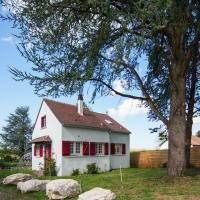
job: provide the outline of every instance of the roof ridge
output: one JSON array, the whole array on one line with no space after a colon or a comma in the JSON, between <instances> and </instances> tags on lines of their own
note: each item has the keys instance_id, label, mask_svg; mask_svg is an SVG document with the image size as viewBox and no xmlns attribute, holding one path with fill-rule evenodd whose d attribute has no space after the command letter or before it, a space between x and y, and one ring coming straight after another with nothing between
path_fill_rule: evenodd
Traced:
<instances>
[{"instance_id":1,"label":"roof ridge","mask_svg":"<svg viewBox=\"0 0 200 200\"><path fill-rule=\"evenodd\" d=\"M66 103L54 100L46 98L42 99L45 101L50 101L62 104L70 106L77 107L77 105ZM104 115L109 116L108 114L99 112L93 111L86 107L83 107L87 109L92 113L95 113Z\"/></svg>"},{"instance_id":2,"label":"roof ridge","mask_svg":"<svg viewBox=\"0 0 200 200\"><path fill-rule=\"evenodd\" d=\"M62 102L50 99L46 98L42 99L45 101L51 101L57 103L58 103L70 106L76 107L76 105Z\"/></svg>"}]
</instances>

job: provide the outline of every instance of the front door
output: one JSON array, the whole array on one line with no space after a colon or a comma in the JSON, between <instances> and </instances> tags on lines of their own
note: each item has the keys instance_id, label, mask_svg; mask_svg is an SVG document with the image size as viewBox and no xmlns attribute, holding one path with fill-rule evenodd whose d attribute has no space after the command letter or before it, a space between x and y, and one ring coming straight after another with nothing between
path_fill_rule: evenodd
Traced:
<instances>
[{"instance_id":1,"label":"front door","mask_svg":"<svg viewBox=\"0 0 200 200\"><path fill-rule=\"evenodd\" d=\"M45 169L47 166L49 160L50 162L51 156L51 144L45 144L44 146L45 148L44 155Z\"/></svg>"}]
</instances>

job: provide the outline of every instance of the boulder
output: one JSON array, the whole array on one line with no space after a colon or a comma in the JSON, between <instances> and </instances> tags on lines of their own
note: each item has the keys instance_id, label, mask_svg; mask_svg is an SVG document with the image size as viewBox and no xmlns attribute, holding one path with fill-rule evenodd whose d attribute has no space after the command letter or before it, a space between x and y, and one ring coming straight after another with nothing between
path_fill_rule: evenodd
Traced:
<instances>
[{"instance_id":1,"label":"boulder","mask_svg":"<svg viewBox=\"0 0 200 200\"><path fill-rule=\"evenodd\" d=\"M19 182L23 182L29 180L33 178L32 175L28 174L18 173L17 174L13 174L4 178L3 183L4 184L17 184Z\"/></svg>"},{"instance_id":2,"label":"boulder","mask_svg":"<svg viewBox=\"0 0 200 200\"><path fill-rule=\"evenodd\" d=\"M49 180L45 180L31 179L33 180L29 180L24 182L19 182L17 185L17 189L21 191L21 193L25 193L35 191L41 191L46 190L46 184L50 182Z\"/></svg>"},{"instance_id":3,"label":"boulder","mask_svg":"<svg viewBox=\"0 0 200 200\"><path fill-rule=\"evenodd\" d=\"M46 194L49 198L50 199L61 199L70 198L76 196L81 193L81 188L80 184L76 181L71 179L58 179L50 182L46 185Z\"/></svg>"},{"instance_id":4,"label":"boulder","mask_svg":"<svg viewBox=\"0 0 200 200\"><path fill-rule=\"evenodd\" d=\"M97 188L94 188L80 195L79 196L78 200L114 200L116 199L116 195L110 190L100 188L96 187Z\"/></svg>"}]
</instances>

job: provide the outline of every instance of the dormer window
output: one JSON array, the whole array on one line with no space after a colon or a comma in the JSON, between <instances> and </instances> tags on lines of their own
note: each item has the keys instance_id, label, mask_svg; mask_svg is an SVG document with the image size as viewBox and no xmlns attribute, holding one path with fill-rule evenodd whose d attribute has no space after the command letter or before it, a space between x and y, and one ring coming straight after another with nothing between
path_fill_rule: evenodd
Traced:
<instances>
[{"instance_id":1,"label":"dormer window","mask_svg":"<svg viewBox=\"0 0 200 200\"><path fill-rule=\"evenodd\" d=\"M41 128L46 128L46 115L44 116L42 116L41 119Z\"/></svg>"}]
</instances>

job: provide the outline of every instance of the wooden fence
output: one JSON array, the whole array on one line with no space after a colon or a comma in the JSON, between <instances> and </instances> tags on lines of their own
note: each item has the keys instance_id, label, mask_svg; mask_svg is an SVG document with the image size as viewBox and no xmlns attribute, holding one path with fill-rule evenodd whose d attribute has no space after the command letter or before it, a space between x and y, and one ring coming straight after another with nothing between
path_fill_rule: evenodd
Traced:
<instances>
[{"instance_id":1,"label":"wooden fence","mask_svg":"<svg viewBox=\"0 0 200 200\"><path fill-rule=\"evenodd\" d=\"M167 162L167 150L154 150L150 151L135 151L131 152L130 157L130 163L131 167L142 168L152 168L161 167L165 167ZM193 147L191 150L191 156L190 160L191 166L196 167L200 167L200 147Z\"/></svg>"}]
</instances>

